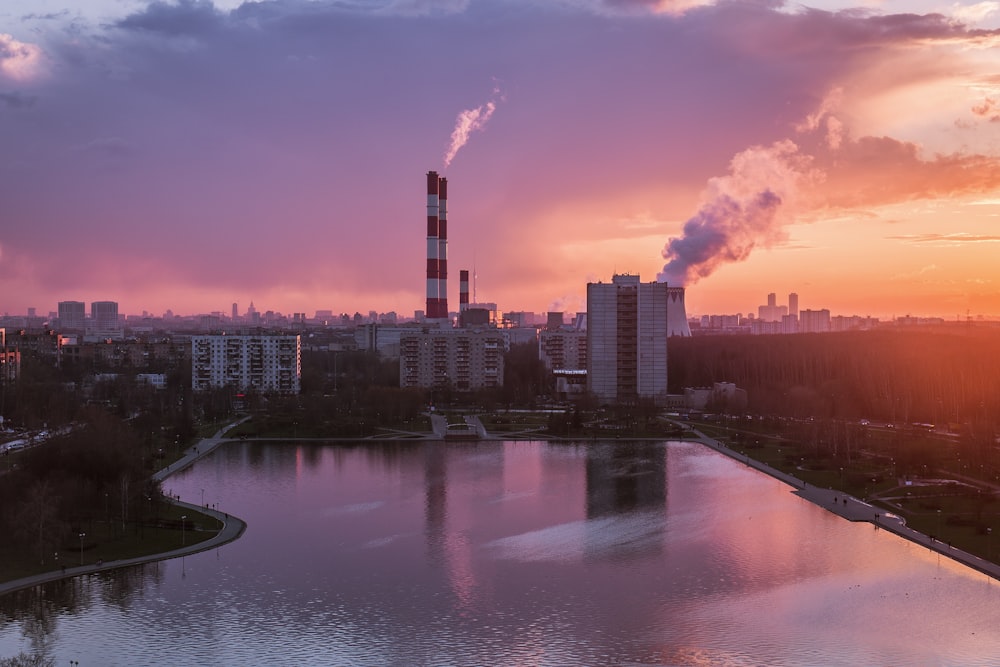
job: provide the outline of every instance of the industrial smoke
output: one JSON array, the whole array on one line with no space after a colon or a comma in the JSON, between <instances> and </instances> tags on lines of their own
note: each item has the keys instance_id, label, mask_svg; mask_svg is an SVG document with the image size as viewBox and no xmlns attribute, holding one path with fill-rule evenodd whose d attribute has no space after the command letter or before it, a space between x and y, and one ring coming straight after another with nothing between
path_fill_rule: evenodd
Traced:
<instances>
[{"instance_id":1,"label":"industrial smoke","mask_svg":"<svg viewBox=\"0 0 1000 667\"><path fill-rule=\"evenodd\" d=\"M757 246L768 247L786 238L784 227L790 220L788 205L794 199L802 181L810 177L808 169L809 157L800 154L794 142L785 140L766 147L753 147L735 156L731 162L729 175L709 180L704 201L697 213L684 224L681 236L669 239L661 254L667 262L658 276L658 280L676 286L688 286L711 274L723 264L744 261Z\"/></svg>"},{"instance_id":2,"label":"industrial smoke","mask_svg":"<svg viewBox=\"0 0 1000 667\"><path fill-rule=\"evenodd\" d=\"M474 108L461 111L456 118L456 123L451 135L449 146L444 157L444 166L447 168L458 152L468 141L471 134L475 131L482 131L496 110L498 102L504 100L499 86L495 85L492 94L492 98L484 104Z\"/></svg>"}]
</instances>

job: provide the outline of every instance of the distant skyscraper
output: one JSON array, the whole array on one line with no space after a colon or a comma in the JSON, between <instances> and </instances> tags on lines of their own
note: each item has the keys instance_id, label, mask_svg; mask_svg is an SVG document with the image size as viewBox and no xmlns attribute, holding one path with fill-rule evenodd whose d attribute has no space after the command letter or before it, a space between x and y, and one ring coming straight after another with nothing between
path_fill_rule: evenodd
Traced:
<instances>
[{"instance_id":1,"label":"distant skyscraper","mask_svg":"<svg viewBox=\"0 0 1000 667\"><path fill-rule=\"evenodd\" d=\"M797 293L790 293L788 296L788 315L790 316L797 317L799 312L798 301L798 297Z\"/></svg>"},{"instance_id":2,"label":"distant skyscraper","mask_svg":"<svg viewBox=\"0 0 1000 667\"><path fill-rule=\"evenodd\" d=\"M86 325L86 303L77 301L64 301L58 303L58 316L60 323L60 330L64 331L83 332Z\"/></svg>"},{"instance_id":3,"label":"distant skyscraper","mask_svg":"<svg viewBox=\"0 0 1000 667\"><path fill-rule=\"evenodd\" d=\"M763 321L768 322L779 322L787 313L787 306L778 306L776 303L776 293L769 293L767 296L767 305L762 305L758 307L758 318Z\"/></svg>"},{"instance_id":4,"label":"distant skyscraper","mask_svg":"<svg viewBox=\"0 0 1000 667\"><path fill-rule=\"evenodd\" d=\"M116 334L120 334L121 330L118 320L118 303L111 301L99 301L91 303L91 316L90 329L93 334L100 336Z\"/></svg>"},{"instance_id":5,"label":"distant skyscraper","mask_svg":"<svg viewBox=\"0 0 1000 667\"><path fill-rule=\"evenodd\" d=\"M588 283L587 288L587 352L588 390L603 402L618 402L647 398L664 401L667 392L668 287L666 283L655 282L641 283L638 275L614 275L611 283Z\"/></svg>"},{"instance_id":6,"label":"distant skyscraper","mask_svg":"<svg viewBox=\"0 0 1000 667\"><path fill-rule=\"evenodd\" d=\"M235 301L232 305L232 313L231 318L233 322L237 322L239 320L238 309L238 305Z\"/></svg>"}]
</instances>

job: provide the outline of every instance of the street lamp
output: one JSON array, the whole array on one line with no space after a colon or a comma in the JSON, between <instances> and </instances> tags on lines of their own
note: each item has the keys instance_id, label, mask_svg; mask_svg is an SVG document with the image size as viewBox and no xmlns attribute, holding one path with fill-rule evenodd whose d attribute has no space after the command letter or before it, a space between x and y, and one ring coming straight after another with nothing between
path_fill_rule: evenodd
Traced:
<instances>
[{"instance_id":1,"label":"street lamp","mask_svg":"<svg viewBox=\"0 0 1000 667\"><path fill-rule=\"evenodd\" d=\"M186 520L186 515L182 515L181 519L182 523L182 546L185 545L185 538L186 536L185 532Z\"/></svg>"},{"instance_id":2,"label":"street lamp","mask_svg":"<svg viewBox=\"0 0 1000 667\"><path fill-rule=\"evenodd\" d=\"M83 566L83 540L86 535L85 531L79 533L80 545L80 565Z\"/></svg>"}]
</instances>

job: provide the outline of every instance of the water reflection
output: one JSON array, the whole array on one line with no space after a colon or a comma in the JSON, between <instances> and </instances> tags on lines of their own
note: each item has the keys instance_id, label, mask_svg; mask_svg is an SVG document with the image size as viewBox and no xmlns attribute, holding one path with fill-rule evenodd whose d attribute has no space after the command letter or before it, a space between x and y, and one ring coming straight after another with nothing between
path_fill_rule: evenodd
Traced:
<instances>
[{"instance_id":1,"label":"water reflection","mask_svg":"<svg viewBox=\"0 0 1000 667\"><path fill-rule=\"evenodd\" d=\"M986 664L1000 660L1000 607L995 583L889 534L846 522L792 495L787 487L692 443L408 443L337 446L234 444L168 481L183 498L213 502L249 521L245 537L220 549L175 561L80 578L0 598L0 656L31 650L61 663L72 658L84 664L151 664L169 656L171 665L314 664L389 665L429 664L554 665L577 664Z\"/></svg>"}]
</instances>

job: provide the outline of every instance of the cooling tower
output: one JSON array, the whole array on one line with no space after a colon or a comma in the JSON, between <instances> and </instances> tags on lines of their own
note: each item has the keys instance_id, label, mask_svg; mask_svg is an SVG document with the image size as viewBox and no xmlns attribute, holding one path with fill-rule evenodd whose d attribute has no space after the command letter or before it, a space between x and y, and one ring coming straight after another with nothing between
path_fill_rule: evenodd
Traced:
<instances>
[{"instance_id":1,"label":"cooling tower","mask_svg":"<svg viewBox=\"0 0 1000 667\"><path fill-rule=\"evenodd\" d=\"M690 329L688 323L684 299L685 293L685 287L668 287L667 320L667 333L668 337L678 336L687 337L691 336Z\"/></svg>"}]
</instances>

